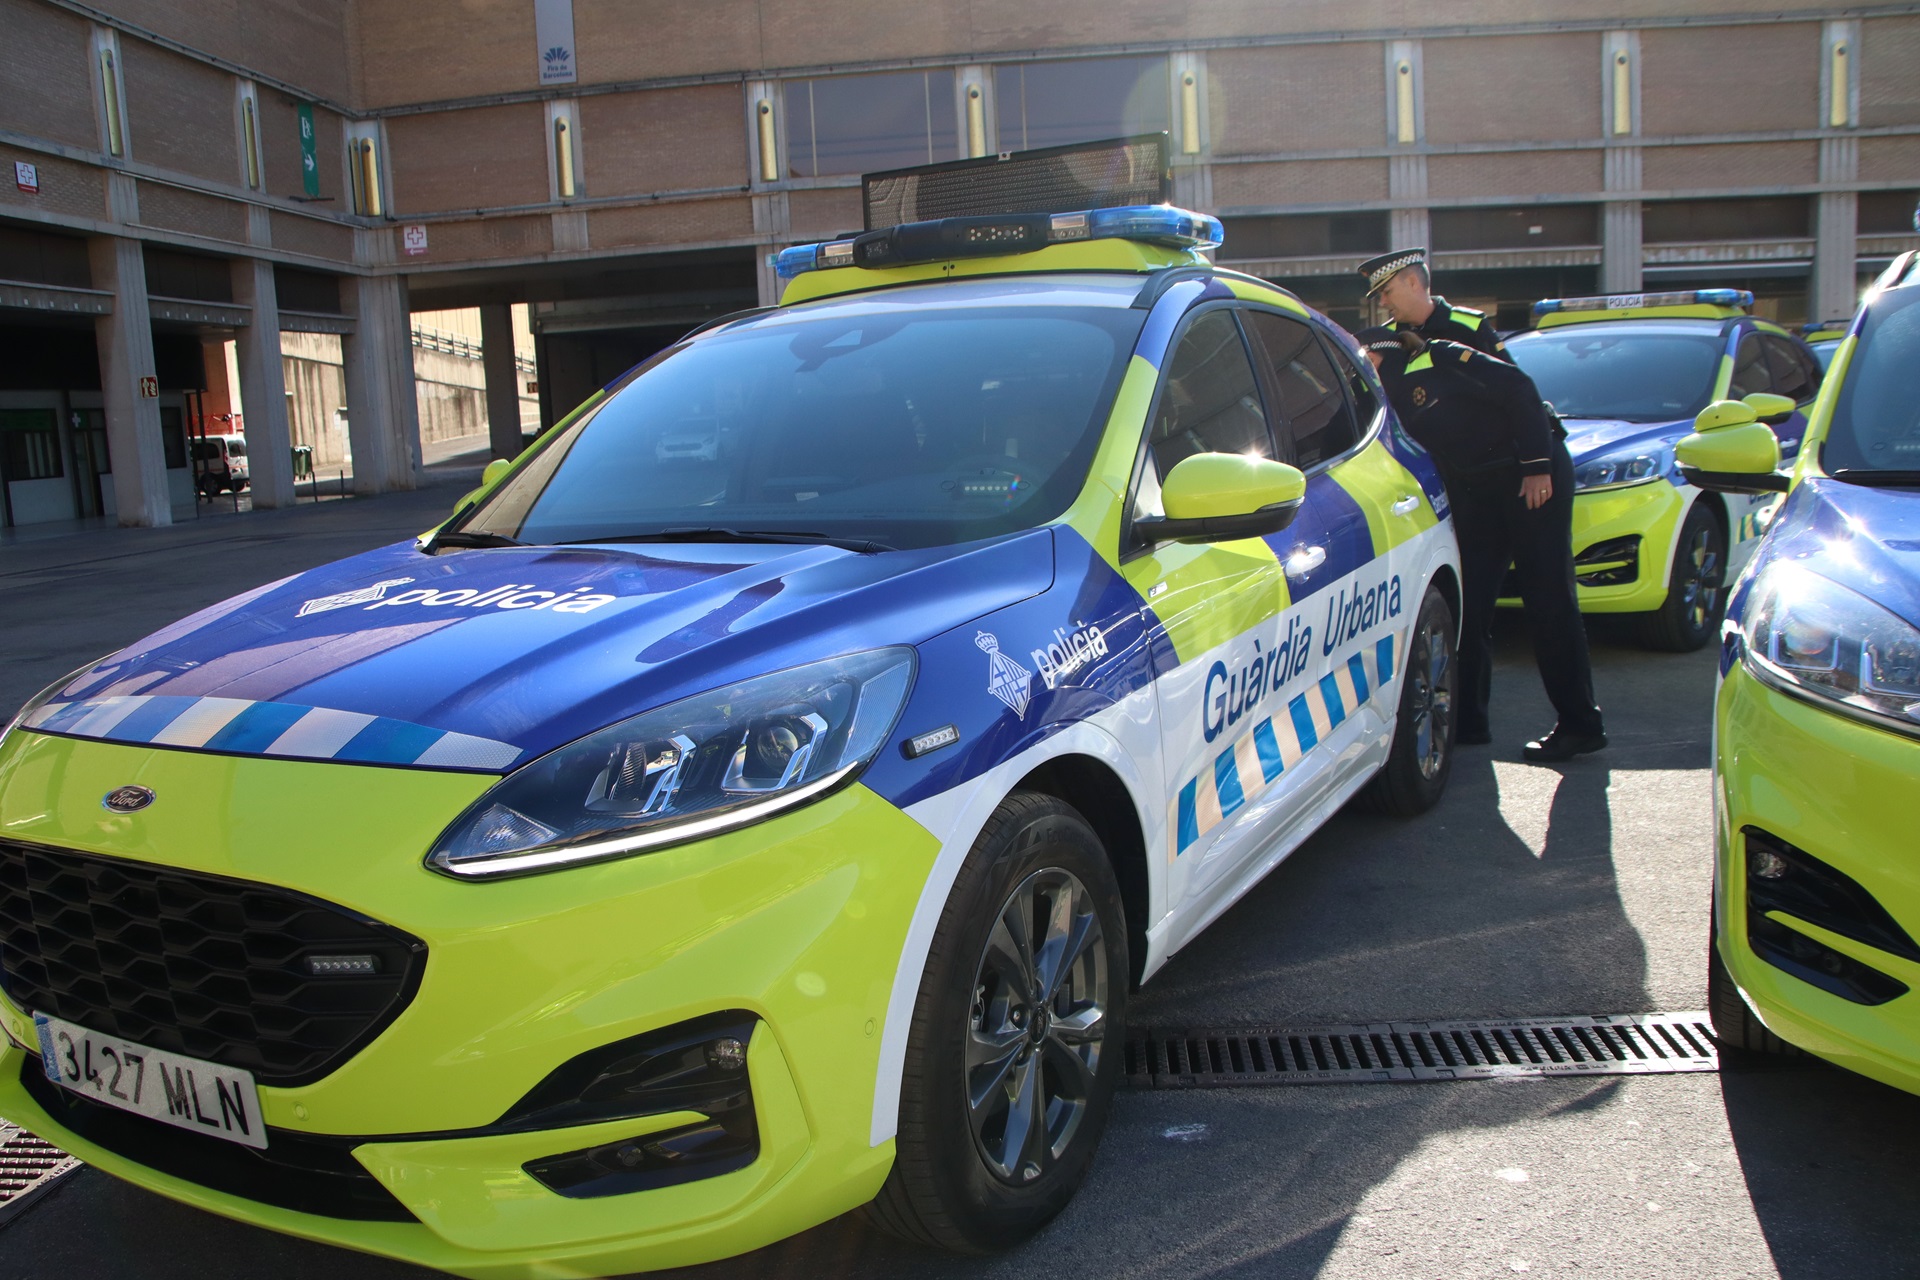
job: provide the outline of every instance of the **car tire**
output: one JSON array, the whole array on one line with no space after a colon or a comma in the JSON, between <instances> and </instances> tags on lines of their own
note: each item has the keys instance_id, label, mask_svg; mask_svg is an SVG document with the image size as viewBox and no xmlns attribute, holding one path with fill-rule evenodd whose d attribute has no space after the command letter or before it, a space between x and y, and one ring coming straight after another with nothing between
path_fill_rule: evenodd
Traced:
<instances>
[{"instance_id":1,"label":"car tire","mask_svg":"<svg viewBox=\"0 0 1920 1280\"><path fill-rule=\"evenodd\" d=\"M1454 753L1455 720L1454 704L1457 691L1456 628L1451 608L1437 587L1430 585L1408 637L1394 733L1386 764L1359 795L1362 809L1406 818L1426 811L1438 802L1448 782Z\"/></svg>"},{"instance_id":2,"label":"car tire","mask_svg":"<svg viewBox=\"0 0 1920 1280\"><path fill-rule=\"evenodd\" d=\"M1682 522L1669 579L1666 602L1660 608L1640 616L1640 639L1649 648L1671 652L1690 652L1700 648L1716 637L1725 606L1725 575L1728 551L1727 536L1714 512L1703 502L1695 502Z\"/></svg>"},{"instance_id":3,"label":"car tire","mask_svg":"<svg viewBox=\"0 0 1920 1280\"><path fill-rule=\"evenodd\" d=\"M960 870L930 944L907 1041L894 1166L865 1215L879 1228L902 1239L962 1253L983 1254L1010 1247L1033 1235L1067 1205L1090 1168L1123 1067L1126 999L1130 973L1125 918L1113 868L1097 835L1077 810L1051 795L1016 791L991 816ZM1022 922L1044 931L1038 956L1012 936ZM1036 1000L1051 975L1056 991L1050 1003Z\"/></svg>"},{"instance_id":4,"label":"car tire","mask_svg":"<svg viewBox=\"0 0 1920 1280\"><path fill-rule=\"evenodd\" d=\"M1750 1053L1781 1057L1804 1056L1804 1052L1769 1031L1745 1002L1725 965L1718 948L1716 927L1710 934L1707 988L1709 1017L1716 1037L1723 1047Z\"/></svg>"}]
</instances>

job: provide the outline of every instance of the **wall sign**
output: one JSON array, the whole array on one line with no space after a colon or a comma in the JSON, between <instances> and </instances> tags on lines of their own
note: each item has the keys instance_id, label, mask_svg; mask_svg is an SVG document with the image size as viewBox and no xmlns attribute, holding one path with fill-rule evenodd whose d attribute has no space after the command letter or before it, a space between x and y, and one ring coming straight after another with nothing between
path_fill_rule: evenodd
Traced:
<instances>
[{"instance_id":1,"label":"wall sign","mask_svg":"<svg viewBox=\"0 0 1920 1280\"><path fill-rule=\"evenodd\" d=\"M18 189L29 194L38 194L40 189L37 174L37 166L30 163L16 161L14 164L16 183Z\"/></svg>"},{"instance_id":2,"label":"wall sign","mask_svg":"<svg viewBox=\"0 0 1920 1280\"><path fill-rule=\"evenodd\" d=\"M402 232L404 251L409 256L419 256L428 253L428 236L427 227L423 224L406 224Z\"/></svg>"},{"instance_id":3,"label":"wall sign","mask_svg":"<svg viewBox=\"0 0 1920 1280\"><path fill-rule=\"evenodd\" d=\"M538 80L541 85L571 83L577 80L576 72L572 0L534 0L538 62Z\"/></svg>"},{"instance_id":4,"label":"wall sign","mask_svg":"<svg viewBox=\"0 0 1920 1280\"><path fill-rule=\"evenodd\" d=\"M156 376L148 375L139 378L140 397L147 399L157 399L159 395L158 381Z\"/></svg>"},{"instance_id":5,"label":"wall sign","mask_svg":"<svg viewBox=\"0 0 1920 1280\"><path fill-rule=\"evenodd\" d=\"M310 197L318 197L320 193L319 175L317 162L315 125L311 103L300 102L296 106L300 139L302 173L304 194Z\"/></svg>"}]
</instances>

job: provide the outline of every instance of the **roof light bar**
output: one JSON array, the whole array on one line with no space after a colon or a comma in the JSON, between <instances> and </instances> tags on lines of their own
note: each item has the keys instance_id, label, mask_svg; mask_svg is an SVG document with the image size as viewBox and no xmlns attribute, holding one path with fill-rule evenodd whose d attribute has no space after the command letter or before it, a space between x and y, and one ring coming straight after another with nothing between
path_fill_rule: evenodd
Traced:
<instances>
[{"instance_id":1,"label":"roof light bar","mask_svg":"<svg viewBox=\"0 0 1920 1280\"><path fill-rule=\"evenodd\" d=\"M809 271L845 267L881 268L917 263L1030 252L1056 244L1099 239L1126 239L1177 248L1208 249L1221 245L1224 231L1218 218L1165 205L1142 205L1058 213L1030 213L950 218L903 224L837 241L796 246L781 251L774 260L778 276L787 280Z\"/></svg>"},{"instance_id":2,"label":"roof light bar","mask_svg":"<svg viewBox=\"0 0 1920 1280\"><path fill-rule=\"evenodd\" d=\"M1750 291L1724 288L1637 294L1608 295L1563 299L1544 299L1533 303L1532 311L1535 317L1555 313L1622 310L1669 306L1707 305L1740 308L1751 307L1755 297Z\"/></svg>"}]
</instances>

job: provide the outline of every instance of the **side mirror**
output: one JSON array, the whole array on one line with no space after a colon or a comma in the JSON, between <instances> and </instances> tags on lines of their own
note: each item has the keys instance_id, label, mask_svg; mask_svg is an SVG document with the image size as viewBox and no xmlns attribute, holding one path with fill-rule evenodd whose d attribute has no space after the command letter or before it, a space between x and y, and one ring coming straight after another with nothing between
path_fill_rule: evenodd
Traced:
<instances>
[{"instance_id":1,"label":"side mirror","mask_svg":"<svg viewBox=\"0 0 1920 1280\"><path fill-rule=\"evenodd\" d=\"M481 488L485 489L493 486L511 469L512 461L504 459L494 459L487 464L483 472Z\"/></svg>"},{"instance_id":2,"label":"side mirror","mask_svg":"<svg viewBox=\"0 0 1920 1280\"><path fill-rule=\"evenodd\" d=\"M1676 444L1676 461L1685 479L1696 487L1718 492L1747 494L1788 491L1791 478L1776 473L1780 462L1778 441L1770 427L1758 420L1755 405L1744 401L1726 400L1713 402L1696 416L1694 432ZM1764 399L1784 402L1786 398L1762 394Z\"/></svg>"},{"instance_id":3,"label":"side mirror","mask_svg":"<svg viewBox=\"0 0 1920 1280\"><path fill-rule=\"evenodd\" d=\"M1778 425L1788 420L1797 410L1797 404L1788 397L1772 393L1756 392L1743 397L1742 402L1749 406L1758 421L1770 425Z\"/></svg>"},{"instance_id":4,"label":"side mirror","mask_svg":"<svg viewBox=\"0 0 1920 1280\"><path fill-rule=\"evenodd\" d=\"M1238 454L1204 453L1187 457L1174 467L1163 482L1161 494L1165 517L1136 521L1135 528L1148 542L1171 541L1205 543L1264 536L1283 531L1293 520L1305 496L1306 477L1298 468L1278 462Z\"/></svg>"}]
</instances>

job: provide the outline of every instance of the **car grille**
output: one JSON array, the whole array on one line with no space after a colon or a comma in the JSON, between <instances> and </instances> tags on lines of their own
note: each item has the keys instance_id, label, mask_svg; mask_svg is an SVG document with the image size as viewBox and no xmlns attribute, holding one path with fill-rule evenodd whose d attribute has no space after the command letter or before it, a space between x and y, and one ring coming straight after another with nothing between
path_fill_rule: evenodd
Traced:
<instances>
[{"instance_id":1,"label":"car grille","mask_svg":"<svg viewBox=\"0 0 1920 1280\"><path fill-rule=\"evenodd\" d=\"M17 1005L145 1045L248 1070L263 1084L289 1087L317 1080L365 1045L398 1015L417 989L425 960L425 945L410 935L337 906L271 886L0 840L0 984Z\"/></svg>"}]
</instances>

